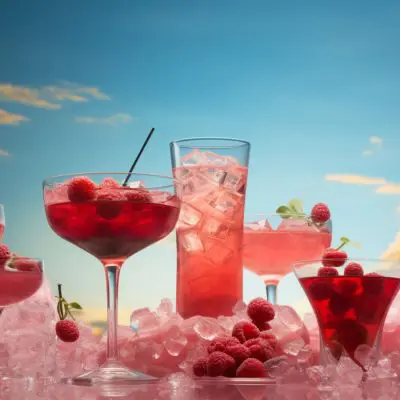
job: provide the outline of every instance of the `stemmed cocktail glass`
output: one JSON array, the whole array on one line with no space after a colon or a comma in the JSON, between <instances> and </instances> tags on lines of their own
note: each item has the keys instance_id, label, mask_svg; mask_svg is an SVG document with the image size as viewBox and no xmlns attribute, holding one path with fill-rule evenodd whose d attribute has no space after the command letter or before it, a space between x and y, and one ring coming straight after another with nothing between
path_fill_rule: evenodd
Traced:
<instances>
[{"instance_id":1,"label":"stemmed cocktail glass","mask_svg":"<svg viewBox=\"0 0 400 400\"><path fill-rule=\"evenodd\" d=\"M318 321L321 339L321 363L325 365L338 359L343 355L349 356L352 360L366 371L371 366L365 356L365 349L370 349L379 354L382 331L385 319L391 304L400 288L400 262L377 260L356 260L331 259L327 260L302 261L294 264L294 271L313 308Z\"/></svg>"},{"instance_id":2,"label":"stemmed cocktail glass","mask_svg":"<svg viewBox=\"0 0 400 400\"><path fill-rule=\"evenodd\" d=\"M0 206L0 243L4 235L5 227L5 218L4 207L1 203Z\"/></svg>"},{"instance_id":3,"label":"stemmed cocktail glass","mask_svg":"<svg viewBox=\"0 0 400 400\"><path fill-rule=\"evenodd\" d=\"M265 282L267 298L271 303L276 304L277 300L277 286L282 278L292 271L292 266L296 261L320 258L324 250L331 245L332 237L332 225L330 220L322 224L316 224L312 222L311 217L286 214L284 219L281 215L268 215L259 214L247 217L244 227L243 263L245 268L259 276Z\"/></svg>"},{"instance_id":4,"label":"stemmed cocktail glass","mask_svg":"<svg viewBox=\"0 0 400 400\"><path fill-rule=\"evenodd\" d=\"M119 361L117 342L117 325L118 285L121 268L127 258L167 236L175 226L180 212L180 202L175 193L176 184L172 178L157 175L133 173L89 173L49 178L44 181L44 199L47 218L50 226L59 236L81 248L96 257L103 265L106 274L108 322L107 357L105 364L96 370L77 377L68 379L67 383L86 385L131 384L145 382L153 378L128 369ZM127 176L131 179L131 183L127 183Z\"/></svg>"}]
</instances>

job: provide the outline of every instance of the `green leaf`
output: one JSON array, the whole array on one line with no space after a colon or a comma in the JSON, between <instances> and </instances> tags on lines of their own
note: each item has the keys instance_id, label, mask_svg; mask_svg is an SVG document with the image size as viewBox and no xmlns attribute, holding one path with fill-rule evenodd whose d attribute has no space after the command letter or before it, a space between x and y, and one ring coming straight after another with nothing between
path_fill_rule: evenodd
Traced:
<instances>
[{"instance_id":1,"label":"green leaf","mask_svg":"<svg viewBox=\"0 0 400 400\"><path fill-rule=\"evenodd\" d=\"M350 243L350 239L346 237L341 237L340 240L343 244L348 244Z\"/></svg>"},{"instance_id":2,"label":"green leaf","mask_svg":"<svg viewBox=\"0 0 400 400\"><path fill-rule=\"evenodd\" d=\"M290 209L296 214L304 214L303 203L301 199L295 198L290 201L289 204L288 203Z\"/></svg>"},{"instance_id":3,"label":"green leaf","mask_svg":"<svg viewBox=\"0 0 400 400\"><path fill-rule=\"evenodd\" d=\"M293 211L287 206L283 205L277 208L276 213L280 215L283 218L289 218L293 213Z\"/></svg>"},{"instance_id":4,"label":"green leaf","mask_svg":"<svg viewBox=\"0 0 400 400\"><path fill-rule=\"evenodd\" d=\"M82 310L83 308L80 304L76 302L71 302L73 303L69 303L68 306L73 309Z\"/></svg>"}]
</instances>

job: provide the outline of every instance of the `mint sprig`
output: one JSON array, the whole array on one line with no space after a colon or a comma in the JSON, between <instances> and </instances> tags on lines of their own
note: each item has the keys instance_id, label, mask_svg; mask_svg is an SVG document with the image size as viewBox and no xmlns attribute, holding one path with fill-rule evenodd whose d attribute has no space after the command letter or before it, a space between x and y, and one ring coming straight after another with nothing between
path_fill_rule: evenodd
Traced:
<instances>
[{"instance_id":1,"label":"mint sprig","mask_svg":"<svg viewBox=\"0 0 400 400\"><path fill-rule=\"evenodd\" d=\"M295 198L291 200L290 200L288 204L289 205L282 205L277 208L276 213L280 215L282 219L294 218L298 219L302 219L306 218L306 214L304 212L303 204L302 200L298 199L299 198Z\"/></svg>"},{"instance_id":2,"label":"mint sprig","mask_svg":"<svg viewBox=\"0 0 400 400\"><path fill-rule=\"evenodd\" d=\"M69 316L72 320L76 320L75 319L71 311L72 310L82 310L83 308L80 304L76 302L72 302L70 303L63 297L62 290L62 285L58 283L58 296L55 297L58 299L57 308L57 310L60 320L65 320Z\"/></svg>"}]
</instances>

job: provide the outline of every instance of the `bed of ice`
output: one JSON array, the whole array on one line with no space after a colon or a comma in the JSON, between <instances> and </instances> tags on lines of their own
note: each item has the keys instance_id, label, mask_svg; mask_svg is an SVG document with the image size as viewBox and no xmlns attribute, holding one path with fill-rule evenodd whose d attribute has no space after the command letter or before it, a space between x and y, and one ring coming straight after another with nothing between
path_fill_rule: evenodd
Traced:
<instances>
[{"instance_id":1,"label":"bed of ice","mask_svg":"<svg viewBox=\"0 0 400 400\"><path fill-rule=\"evenodd\" d=\"M348 358L342 357L337 364L324 369L318 364L319 340L315 317L309 313L302 321L292 308L285 306L276 306L276 317L271 323L272 331L276 336L285 355L268 362L270 374L276 382L249 385L235 385L222 379L206 380L194 380L191 376L191 366L193 361L205 354L207 343L217 336L229 332L237 320L246 319L246 306L242 303L236 304L234 317L221 317L217 319L196 317L185 320L173 312L173 306L170 300L164 298L156 310L140 309L132 313L131 326L120 326L119 331L119 344L121 359L129 367L160 378L155 384L131 388L119 388L115 393L109 388L79 388L57 385L58 379L94 369L105 359L105 338L94 336L88 326L80 325L81 338L75 343L62 343L55 338L54 328L56 317L54 297L46 281L42 288L31 298L4 311L0 319L0 376L8 376L13 378L0 380L0 400L59 399L171 399L176 400L209 399L228 400L241 399L268 400L293 399L379 399L386 400L400 398L398 381L400 374L400 295L395 301L388 315L384 330L382 346L383 354L367 375ZM364 345L358 349L358 357L376 361L376 355Z\"/></svg>"}]
</instances>

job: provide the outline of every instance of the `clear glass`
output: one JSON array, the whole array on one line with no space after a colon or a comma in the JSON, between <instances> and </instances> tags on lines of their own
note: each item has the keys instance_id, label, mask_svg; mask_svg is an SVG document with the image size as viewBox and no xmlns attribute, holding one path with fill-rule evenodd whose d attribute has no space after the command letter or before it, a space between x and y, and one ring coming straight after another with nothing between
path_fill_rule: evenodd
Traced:
<instances>
[{"instance_id":1,"label":"clear glass","mask_svg":"<svg viewBox=\"0 0 400 400\"><path fill-rule=\"evenodd\" d=\"M173 173L179 185L182 202L182 209L177 227L177 244L178 248L177 271L177 311L185 318L197 315L216 317L222 315L232 315L233 306L243 297L243 279L242 256L244 210L250 148L250 143L241 140L217 138L194 138L172 142L170 146Z\"/></svg>"},{"instance_id":2,"label":"clear glass","mask_svg":"<svg viewBox=\"0 0 400 400\"><path fill-rule=\"evenodd\" d=\"M346 354L365 371L371 366L372 359L363 357L357 348L361 345L372 353L379 355L382 331L386 317L392 302L400 289L400 262L396 261L370 260L347 260L341 267L333 267L336 261L341 264L340 260L331 259L327 261L320 260L302 261L294 264L293 269L315 312L319 326L321 338L321 363L324 365L335 362L342 354Z\"/></svg>"},{"instance_id":3,"label":"clear glass","mask_svg":"<svg viewBox=\"0 0 400 400\"><path fill-rule=\"evenodd\" d=\"M43 184L46 215L49 225L59 236L81 248L96 257L103 265L106 277L108 326L107 333L107 361L99 369L74 378L69 378L64 382L80 385L95 385L134 384L146 382L155 378L128 369L119 361L117 339L118 313L118 286L121 268L127 258L167 236L174 228L178 218L180 209L180 202L175 190L176 184L172 178L150 174L134 173L129 174L130 181L125 185L127 173L88 173L48 178Z\"/></svg>"},{"instance_id":4,"label":"clear glass","mask_svg":"<svg viewBox=\"0 0 400 400\"><path fill-rule=\"evenodd\" d=\"M257 214L246 218L244 229L243 260L244 267L259 276L265 282L267 298L272 304L277 304L277 287L281 279L292 271L292 265L297 261L308 259L315 259L321 257L324 250L331 245L332 237L332 225L331 221L321 224L316 224L312 222L309 216L300 217L294 215L284 219L279 215L269 215Z\"/></svg>"},{"instance_id":5,"label":"clear glass","mask_svg":"<svg viewBox=\"0 0 400 400\"><path fill-rule=\"evenodd\" d=\"M0 205L0 243L2 240L4 235L5 229L5 214L4 207L1 203Z\"/></svg>"}]
</instances>

